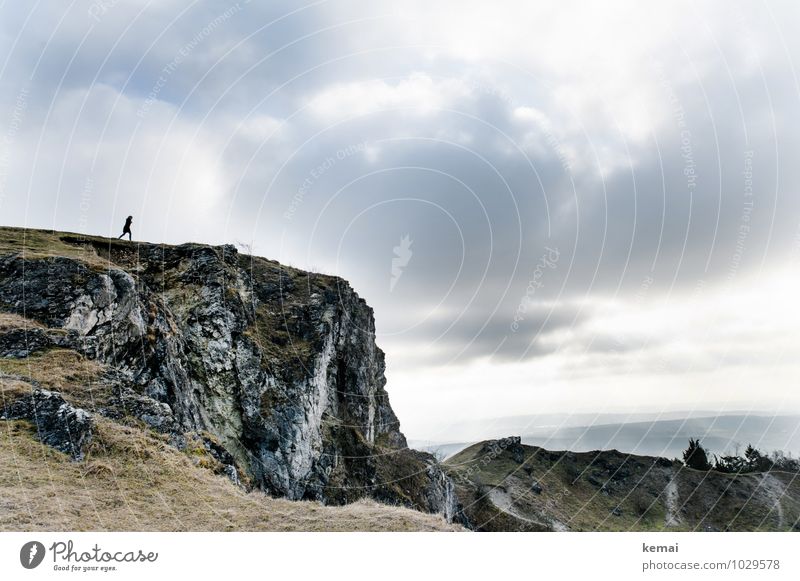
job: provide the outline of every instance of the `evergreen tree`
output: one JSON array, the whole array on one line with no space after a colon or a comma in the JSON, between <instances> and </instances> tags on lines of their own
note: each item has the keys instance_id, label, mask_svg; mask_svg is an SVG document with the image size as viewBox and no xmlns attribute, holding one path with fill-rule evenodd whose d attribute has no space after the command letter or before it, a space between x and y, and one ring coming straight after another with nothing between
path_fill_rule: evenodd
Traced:
<instances>
[{"instance_id":1,"label":"evergreen tree","mask_svg":"<svg viewBox=\"0 0 800 581\"><path fill-rule=\"evenodd\" d=\"M683 456L684 462L687 467L706 471L711 469L712 467L708 460L708 456L705 450L701 445L699 439L694 439L690 438L688 448L684 451Z\"/></svg>"},{"instance_id":2,"label":"evergreen tree","mask_svg":"<svg viewBox=\"0 0 800 581\"><path fill-rule=\"evenodd\" d=\"M750 471L754 471L765 472L771 470L774 464L772 460L767 456L763 455L758 449L749 444L746 449L744 455L746 463Z\"/></svg>"}]
</instances>

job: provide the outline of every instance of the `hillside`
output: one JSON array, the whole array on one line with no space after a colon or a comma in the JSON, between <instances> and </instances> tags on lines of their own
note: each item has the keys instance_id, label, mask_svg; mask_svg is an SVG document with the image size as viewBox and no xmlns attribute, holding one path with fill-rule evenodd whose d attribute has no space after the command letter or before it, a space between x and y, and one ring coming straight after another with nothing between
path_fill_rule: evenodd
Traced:
<instances>
[{"instance_id":1,"label":"hillside","mask_svg":"<svg viewBox=\"0 0 800 581\"><path fill-rule=\"evenodd\" d=\"M180 452L152 432L101 420L84 461L74 462L67 456L40 443L30 422L14 421L4 425L0 437L0 531L74 530L143 531L444 531L463 530L460 526L448 524L441 516L428 514L402 507L390 506L366 499L342 507L329 507L313 501L292 501L270 497L259 491L248 492L208 468L215 460L200 447Z\"/></svg>"},{"instance_id":2,"label":"hillside","mask_svg":"<svg viewBox=\"0 0 800 581\"><path fill-rule=\"evenodd\" d=\"M472 445L446 461L447 472L454 480L460 506L474 529L489 531L591 531L595 530L634 531L674 530L679 531L779 531L800 530L800 479L797 474L776 472L737 475L693 470L664 458L628 455L613 451L576 453L553 451L521 444L518 438L506 438Z\"/></svg>"},{"instance_id":3,"label":"hillside","mask_svg":"<svg viewBox=\"0 0 800 581\"><path fill-rule=\"evenodd\" d=\"M62 233L0 228L0 415L4 421L0 482L3 492L3 528L221 529L442 529L455 517L452 484L431 455L408 449L385 390L383 353L375 346L373 312L343 279L287 268L275 262L238 253L234 247L191 244L174 246L134 243ZM195 515L196 507L209 505L209 512ZM293 505L277 498L311 501ZM403 506L432 516L384 506ZM338 510L320 505L349 505Z\"/></svg>"}]
</instances>

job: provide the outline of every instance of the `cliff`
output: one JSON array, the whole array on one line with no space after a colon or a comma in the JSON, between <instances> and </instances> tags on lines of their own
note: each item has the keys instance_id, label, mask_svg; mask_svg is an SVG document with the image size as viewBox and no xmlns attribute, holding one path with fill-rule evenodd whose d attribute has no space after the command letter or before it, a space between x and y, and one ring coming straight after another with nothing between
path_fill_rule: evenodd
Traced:
<instances>
[{"instance_id":1,"label":"cliff","mask_svg":"<svg viewBox=\"0 0 800 581\"><path fill-rule=\"evenodd\" d=\"M126 242L60 233L4 228L0 230L0 379L4 382L2 416L8 420L37 420L38 438L79 461L84 458L98 420L156 433L178 451L198 451L205 465L245 489L261 489L272 496L342 505L365 497L454 519L457 512L452 483L431 455L408 449L385 390L384 355L376 345L373 312L346 281L336 277L300 271L269 260L239 253L235 247L191 244L173 246Z\"/></svg>"}]
</instances>

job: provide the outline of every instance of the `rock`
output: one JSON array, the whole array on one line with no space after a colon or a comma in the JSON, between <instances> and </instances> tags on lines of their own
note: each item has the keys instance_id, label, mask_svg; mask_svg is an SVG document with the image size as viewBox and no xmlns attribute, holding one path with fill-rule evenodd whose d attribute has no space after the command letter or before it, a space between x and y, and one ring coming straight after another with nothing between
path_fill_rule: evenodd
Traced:
<instances>
[{"instance_id":1,"label":"rock","mask_svg":"<svg viewBox=\"0 0 800 581\"><path fill-rule=\"evenodd\" d=\"M586 478L589 483L596 487L601 488L604 486L604 482L598 478L599 477L595 474L589 474Z\"/></svg>"},{"instance_id":2,"label":"rock","mask_svg":"<svg viewBox=\"0 0 800 581\"><path fill-rule=\"evenodd\" d=\"M171 409L166 403L160 402L148 396L136 393L130 388L123 388L116 391L108 405L99 412L112 419L120 419L126 416L136 417L140 419L151 428L159 432L170 434L178 431L178 426Z\"/></svg>"},{"instance_id":3,"label":"rock","mask_svg":"<svg viewBox=\"0 0 800 581\"><path fill-rule=\"evenodd\" d=\"M235 485L242 486L242 482L240 478L239 470L237 469L236 462L232 455L218 442L213 438L203 435L201 438L204 446L211 456L219 462L222 466L222 473L226 475Z\"/></svg>"},{"instance_id":4,"label":"rock","mask_svg":"<svg viewBox=\"0 0 800 581\"><path fill-rule=\"evenodd\" d=\"M83 409L76 408L67 403L59 393L37 388L31 394L18 399L6 407L1 419L23 419L31 421L37 427L37 434L40 441L64 453L68 454L76 461L83 460L85 447L91 442L94 426L93 417Z\"/></svg>"},{"instance_id":5,"label":"rock","mask_svg":"<svg viewBox=\"0 0 800 581\"><path fill-rule=\"evenodd\" d=\"M234 465L229 464L224 466L223 470L225 475L229 478L234 485L242 487L238 472Z\"/></svg>"},{"instance_id":6,"label":"rock","mask_svg":"<svg viewBox=\"0 0 800 581\"><path fill-rule=\"evenodd\" d=\"M541 484L540 484L538 480L534 480L531 485L531 489L534 493L538 495L542 493L543 492L543 488Z\"/></svg>"},{"instance_id":7,"label":"rock","mask_svg":"<svg viewBox=\"0 0 800 581\"><path fill-rule=\"evenodd\" d=\"M376 456L373 460L376 466L375 477L372 483L373 497L385 503L402 505L425 512L442 514L448 522L461 521L461 511L456 497L454 484L431 454L405 448Z\"/></svg>"},{"instance_id":8,"label":"rock","mask_svg":"<svg viewBox=\"0 0 800 581\"><path fill-rule=\"evenodd\" d=\"M427 467L426 472L429 478L429 484L423 490L428 505L423 506L424 512L436 512L441 513L448 522L452 522L458 519L460 510L458 506L453 483L441 468L436 460L431 456L427 461Z\"/></svg>"},{"instance_id":9,"label":"rock","mask_svg":"<svg viewBox=\"0 0 800 581\"><path fill-rule=\"evenodd\" d=\"M61 327L70 315L72 303L82 295L84 285L91 274L90 269L81 262L61 257L33 260L27 260L17 253L0 257L0 285L3 291L0 295L0 308L38 321L49 327Z\"/></svg>"},{"instance_id":10,"label":"rock","mask_svg":"<svg viewBox=\"0 0 800 581\"><path fill-rule=\"evenodd\" d=\"M489 440L483 443L482 450L482 454L486 454L492 459L497 457L507 450L511 455L513 460L520 464L524 462L524 449L521 445L521 438L516 436L502 438L497 440Z\"/></svg>"},{"instance_id":11,"label":"rock","mask_svg":"<svg viewBox=\"0 0 800 581\"><path fill-rule=\"evenodd\" d=\"M616 517L622 516L623 513L620 507L618 506L613 509L612 508L611 514L614 516L618 516Z\"/></svg>"},{"instance_id":12,"label":"rock","mask_svg":"<svg viewBox=\"0 0 800 581\"><path fill-rule=\"evenodd\" d=\"M53 345L53 342L44 330L37 328L30 328L26 329L14 329L0 335L0 357L17 358L25 358L38 351L44 350Z\"/></svg>"},{"instance_id":13,"label":"rock","mask_svg":"<svg viewBox=\"0 0 800 581\"><path fill-rule=\"evenodd\" d=\"M501 441L501 446L509 450L513 461L521 465L524 461L524 449L521 444L521 438L517 436L504 438Z\"/></svg>"},{"instance_id":14,"label":"rock","mask_svg":"<svg viewBox=\"0 0 800 581\"><path fill-rule=\"evenodd\" d=\"M74 350L107 366L114 378L114 395L101 413L117 419L130 414L168 437L175 446L184 445L188 433L209 433L233 462L220 460L223 466L234 466L239 481L248 481L272 495L340 504L366 496L453 515L452 483L429 457L411 453L385 391L385 356L375 343L374 312L343 279L304 272L264 259L240 254L231 246L216 247L193 244L174 246L139 244L135 247L115 242L63 237L69 243L80 243L110 262L100 271L75 258L26 258L18 254L0 256L0 309L27 317L51 329L59 347ZM388 458L401 457L403 475L414 474L412 494L386 479ZM14 355L27 356L16 339L9 342Z\"/></svg>"}]
</instances>

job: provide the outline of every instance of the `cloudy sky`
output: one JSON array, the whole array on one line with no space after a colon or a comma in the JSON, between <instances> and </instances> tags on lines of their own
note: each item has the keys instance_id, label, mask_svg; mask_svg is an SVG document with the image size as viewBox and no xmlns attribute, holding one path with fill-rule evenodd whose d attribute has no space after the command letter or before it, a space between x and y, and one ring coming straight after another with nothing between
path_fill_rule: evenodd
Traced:
<instances>
[{"instance_id":1,"label":"cloudy sky","mask_svg":"<svg viewBox=\"0 0 800 581\"><path fill-rule=\"evenodd\" d=\"M800 83L798 76L800 8L795 2L617 3L421 1L230 2L153 0L40 1L0 3L0 224L113 235L132 213L136 238L158 242L236 242L291 265L342 275L375 308L379 344L387 353L390 396L409 437L447 440L449 424L472 419L542 413L708 410L799 411L800 362Z\"/></svg>"}]
</instances>

